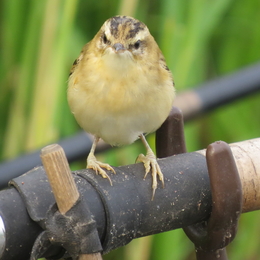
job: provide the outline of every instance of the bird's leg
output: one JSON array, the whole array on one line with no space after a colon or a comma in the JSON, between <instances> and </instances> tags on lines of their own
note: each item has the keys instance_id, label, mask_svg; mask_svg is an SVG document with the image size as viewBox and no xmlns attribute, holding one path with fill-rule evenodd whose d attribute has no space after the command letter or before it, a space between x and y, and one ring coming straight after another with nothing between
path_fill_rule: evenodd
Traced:
<instances>
[{"instance_id":1,"label":"bird's leg","mask_svg":"<svg viewBox=\"0 0 260 260\"><path fill-rule=\"evenodd\" d=\"M94 139L90 152L87 158L87 166L86 168L95 170L96 174L100 174L103 178L107 178L112 186L112 182L110 178L107 174L102 168L104 168L111 171L115 174L116 174L115 170L108 164L103 163L98 161L97 160L94 154L96 147L97 144L100 138L95 136Z\"/></svg>"},{"instance_id":2,"label":"bird's leg","mask_svg":"<svg viewBox=\"0 0 260 260\"><path fill-rule=\"evenodd\" d=\"M156 188L157 188L157 174L159 178L159 179L162 183L162 184L164 188L164 177L163 175L156 159L156 157L145 138L143 134L139 136L144 145L146 149L147 153L146 155L140 154L137 159L136 161L143 162L144 164L145 169L145 173L144 180L151 169L152 179L152 187L153 191L152 196L152 200L153 200Z\"/></svg>"}]
</instances>

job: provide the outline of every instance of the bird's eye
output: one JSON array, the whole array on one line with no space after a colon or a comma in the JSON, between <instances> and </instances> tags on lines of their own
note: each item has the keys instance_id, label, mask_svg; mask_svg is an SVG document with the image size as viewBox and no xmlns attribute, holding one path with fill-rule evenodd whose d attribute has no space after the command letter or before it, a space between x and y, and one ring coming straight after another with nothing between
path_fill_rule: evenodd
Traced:
<instances>
[{"instance_id":1,"label":"bird's eye","mask_svg":"<svg viewBox=\"0 0 260 260\"><path fill-rule=\"evenodd\" d=\"M141 43L141 41L139 40L134 44L134 48L137 49L140 47Z\"/></svg>"},{"instance_id":2,"label":"bird's eye","mask_svg":"<svg viewBox=\"0 0 260 260\"><path fill-rule=\"evenodd\" d=\"M106 45L108 42L108 40L106 34L104 33L103 37L103 41Z\"/></svg>"}]
</instances>

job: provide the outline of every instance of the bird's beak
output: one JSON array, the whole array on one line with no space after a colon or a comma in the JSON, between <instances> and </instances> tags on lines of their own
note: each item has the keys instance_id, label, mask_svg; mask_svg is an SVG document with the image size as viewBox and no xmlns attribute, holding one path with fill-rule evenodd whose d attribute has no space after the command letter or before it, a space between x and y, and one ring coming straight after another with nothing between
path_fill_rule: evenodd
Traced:
<instances>
[{"instance_id":1,"label":"bird's beak","mask_svg":"<svg viewBox=\"0 0 260 260\"><path fill-rule=\"evenodd\" d=\"M125 51L125 48L123 44L119 43L115 43L113 46L113 50L114 49L116 53L123 52Z\"/></svg>"}]
</instances>

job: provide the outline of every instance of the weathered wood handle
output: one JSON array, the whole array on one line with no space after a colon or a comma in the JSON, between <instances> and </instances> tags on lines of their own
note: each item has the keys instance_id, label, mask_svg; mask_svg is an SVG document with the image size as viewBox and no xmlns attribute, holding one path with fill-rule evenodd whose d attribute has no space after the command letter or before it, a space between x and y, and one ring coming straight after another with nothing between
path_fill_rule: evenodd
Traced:
<instances>
[{"instance_id":1,"label":"weathered wood handle","mask_svg":"<svg viewBox=\"0 0 260 260\"><path fill-rule=\"evenodd\" d=\"M53 144L43 148L41 151L41 159L47 175L59 210L61 214L65 214L75 204L79 197L79 193L76 185L71 173L68 162L66 156L62 147L57 144ZM79 256L79 260L102 260L102 257L100 253L95 253L93 254L83 254Z\"/></svg>"}]
</instances>

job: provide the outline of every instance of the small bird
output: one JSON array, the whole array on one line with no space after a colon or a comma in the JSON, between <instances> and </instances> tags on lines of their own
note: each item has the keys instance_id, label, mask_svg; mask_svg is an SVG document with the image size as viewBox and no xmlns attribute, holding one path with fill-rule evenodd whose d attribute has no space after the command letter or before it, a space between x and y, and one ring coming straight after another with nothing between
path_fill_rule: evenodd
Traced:
<instances>
[{"instance_id":1,"label":"small bird","mask_svg":"<svg viewBox=\"0 0 260 260\"><path fill-rule=\"evenodd\" d=\"M150 170L152 175L152 201L157 187L157 176L164 187L164 178L155 156L145 138L145 134L153 132L159 128L168 116L172 106L175 93L172 75L166 64L165 59L156 42L145 24L129 16L116 16L107 20L92 40L84 46L79 56L75 61L70 72L67 95L70 108L77 122L85 131L94 135L93 145L87 159L87 168L93 169L96 173L109 180L112 186L112 181L104 169L115 172L111 166L97 160L94 154L97 144L100 138L112 146L118 146L130 144L140 138L146 149L146 155L140 154L136 161L143 162L145 169L145 179Z\"/></svg>"}]
</instances>

